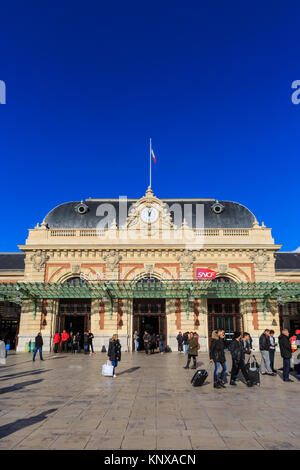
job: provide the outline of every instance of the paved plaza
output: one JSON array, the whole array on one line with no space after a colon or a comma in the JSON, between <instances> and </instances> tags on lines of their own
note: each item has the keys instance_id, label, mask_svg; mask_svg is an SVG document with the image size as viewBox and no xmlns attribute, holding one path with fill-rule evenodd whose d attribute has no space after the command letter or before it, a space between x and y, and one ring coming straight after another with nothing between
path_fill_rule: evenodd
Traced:
<instances>
[{"instance_id":1,"label":"paved plaza","mask_svg":"<svg viewBox=\"0 0 300 470\"><path fill-rule=\"evenodd\" d=\"M118 378L101 377L101 367L107 356L99 352L92 356L59 354L55 356L45 354L43 363L37 357L34 364L29 354L13 354L8 357L6 366L1 366L0 413L0 449L190 449L300 449L300 409L299 402L300 382L293 376L294 383L284 383L279 375L275 377L264 376L260 387L248 388L241 380L235 388L229 386L220 390L212 388L212 373L203 387L195 388L189 383L194 371L182 369L185 364L185 356L174 352L170 354L146 356L142 353L135 354L123 353L122 360L117 369ZM208 355L203 353L198 356L198 367L208 366ZM277 355L275 366L281 367L281 358Z\"/></svg>"}]
</instances>

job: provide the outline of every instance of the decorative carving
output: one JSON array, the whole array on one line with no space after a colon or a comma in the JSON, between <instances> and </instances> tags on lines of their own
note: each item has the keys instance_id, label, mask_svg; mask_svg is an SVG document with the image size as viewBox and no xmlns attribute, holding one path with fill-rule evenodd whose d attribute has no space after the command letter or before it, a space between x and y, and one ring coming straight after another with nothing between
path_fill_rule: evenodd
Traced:
<instances>
[{"instance_id":1,"label":"decorative carving","mask_svg":"<svg viewBox=\"0 0 300 470\"><path fill-rule=\"evenodd\" d=\"M146 273L148 274L152 274L154 270L154 264L146 264L144 265Z\"/></svg>"},{"instance_id":2,"label":"decorative carving","mask_svg":"<svg viewBox=\"0 0 300 470\"><path fill-rule=\"evenodd\" d=\"M191 269L193 265L193 263L196 259L196 257L194 256L192 251L186 249L186 250L182 251L184 252L178 256L177 259L181 264L184 271L187 271Z\"/></svg>"},{"instance_id":3,"label":"decorative carving","mask_svg":"<svg viewBox=\"0 0 300 470\"><path fill-rule=\"evenodd\" d=\"M228 269L228 264L219 264L219 270L220 274L224 274L227 273Z\"/></svg>"},{"instance_id":4,"label":"decorative carving","mask_svg":"<svg viewBox=\"0 0 300 470\"><path fill-rule=\"evenodd\" d=\"M255 266L258 270L263 271L266 265L270 258L269 254L268 256L265 250L261 249L260 249L252 256L250 256L250 258L253 262Z\"/></svg>"},{"instance_id":5,"label":"decorative carving","mask_svg":"<svg viewBox=\"0 0 300 470\"><path fill-rule=\"evenodd\" d=\"M112 271L118 267L120 260L121 262L122 257L118 252L117 250L112 250L105 256L104 257L105 262L106 260L108 270L110 270Z\"/></svg>"},{"instance_id":6,"label":"decorative carving","mask_svg":"<svg viewBox=\"0 0 300 470\"><path fill-rule=\"evenodd\" d=\"M73 264L71 267L72 274L80 274L81 270L81 265Z\"/></svg>"},{"instance_id":7,"label":"decorative carving","mask_svg":"<svg viewBox=\"0 0 300 470\"><path fill-rule=\"evenodd\" d=\"M37 250L30 258L30 259L33 263L33 267L38 271L42 270L41 269L46 263L49 258L42 250Z\"/></svg>"}]
</instances>

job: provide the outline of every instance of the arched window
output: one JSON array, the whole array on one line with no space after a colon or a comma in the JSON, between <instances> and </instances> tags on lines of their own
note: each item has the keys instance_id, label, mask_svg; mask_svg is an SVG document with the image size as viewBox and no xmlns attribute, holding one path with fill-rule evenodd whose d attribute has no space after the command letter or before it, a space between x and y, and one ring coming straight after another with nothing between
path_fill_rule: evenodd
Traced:
<instances>
[{"instance_id":1,"label":"arched window","mask_svg":"<svg viewBox=\"0 0 300 470\"><path fill-rule=\"evenodd\" d=\"M225 276L219 276L221 277L216 277L216 278L212 280L212 282L216 282L221 283L225 282L227 283L232 282L236 282L231 279Z\"/></svg>"},{"instance_id":2,"label":"arched window","mask_svg":"<svg viewBox=\"0 0 300 470\"><path fill-rule=\"evenodd\" d=\"M86 279L83 279L78 276L77 277L73 277L66 280L65 282L73 285L78 285L82 283L85 283L86 281Z\"/></svg>"}]
</instances>

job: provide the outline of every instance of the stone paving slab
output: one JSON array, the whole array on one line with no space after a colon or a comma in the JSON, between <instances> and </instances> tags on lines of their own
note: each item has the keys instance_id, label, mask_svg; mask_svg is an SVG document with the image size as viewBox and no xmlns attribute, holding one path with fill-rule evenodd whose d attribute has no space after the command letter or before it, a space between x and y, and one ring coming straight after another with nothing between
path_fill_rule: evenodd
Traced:
<instances>
[{"instance_id":1,"label":"stone paving slab","mask_svg":"<svg viewBox=\"0 0 300 470\"><path fill-rule=\"evenodd\" d=\"M211 372L203 388L193 388L190 383L193 371L183 369L186 357L175 352L169 354L157 354L151 355L124 353L117 369L117 378L101 377L101 367L106 359L105 354L98 353L90 356L80 355L44 355L46 361L33 363L29 355L16 354L8 357L6 366L0 367L0 449L108 449L165 449L169 450L186 449L191 450L220 449L300 449L300 412L299 401L300 381L292 377L295 383L284 383L280 374L275 377L261 377L261 387L247 388L241 379L236 388L227 385L226 389L217 390L213 388ZM198 364L208 364L208 355L203 353L198 356ZM275 367L281 367L281 360L277 355ZM229 371L231 365L228 357Z\"/></svg>"}]
</instances>

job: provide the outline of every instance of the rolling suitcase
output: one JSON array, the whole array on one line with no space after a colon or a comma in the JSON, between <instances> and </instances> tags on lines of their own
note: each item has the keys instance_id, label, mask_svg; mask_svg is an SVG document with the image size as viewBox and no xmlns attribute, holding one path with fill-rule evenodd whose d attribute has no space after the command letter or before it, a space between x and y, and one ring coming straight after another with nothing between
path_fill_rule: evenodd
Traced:
<instances>
[{"instance_id":1,"label":"rolling suitcase","mask_svg":"<svg viewBox=\"0 0 300 470\"><path fill-rule=\"evenodd\" d=\"M248 360L246 365L246 369L248 374L249 380L252 384L256 385L260 385L260 381L259 366L254 355L253 353L253 360L251 363L251 354Z\"/></svg>"},{"instance_id":2,"label":"rolling suitcase","mask_svg":"<svg viewBox=\"0 0 300 470\"><path fill-rule=\"evenodd\" d=\"M202 386L208 376L208 372L204 369L200 369L199 371L198 369L191 380L192 385L196 387L198 386Z\"/></svg>"}]
</instances>

